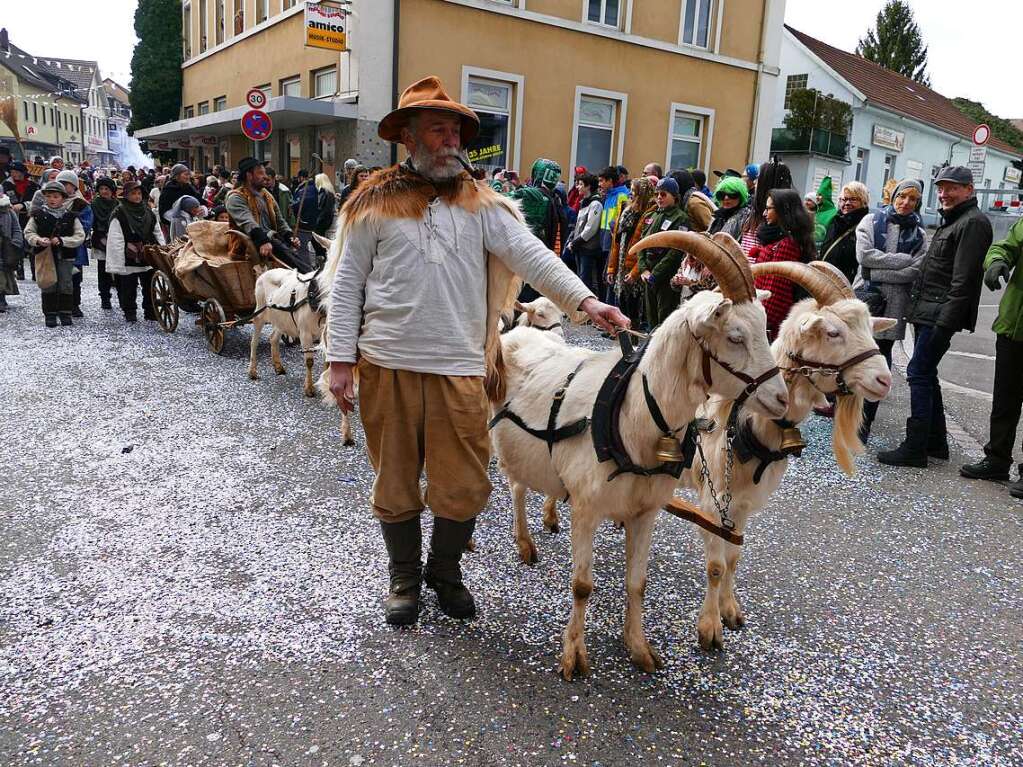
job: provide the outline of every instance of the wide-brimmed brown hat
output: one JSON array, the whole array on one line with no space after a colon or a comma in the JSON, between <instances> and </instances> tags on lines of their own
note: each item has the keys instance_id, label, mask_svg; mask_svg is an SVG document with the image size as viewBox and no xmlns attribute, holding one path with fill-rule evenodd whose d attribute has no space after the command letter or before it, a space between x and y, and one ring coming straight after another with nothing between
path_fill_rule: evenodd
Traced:
<instances>
[{"instance_id":1,"label":"wide-brimmed brown hat","mask_svg":"<svg viewBox=\"0 0 1023 767\"><path fill-rule=\"evenodd\" d=\"M476 137L479 131L480 123L478 115L470 108L449 98L438 77L430 76L413 83L400 96L398 108L386 115L379 124L378 135L385 140L397 143L401 143L401 130L406 127L412 114L418 109L442 111L457 115L461 118L461 136L463 146Z\"/></svg>"}]
</instances>

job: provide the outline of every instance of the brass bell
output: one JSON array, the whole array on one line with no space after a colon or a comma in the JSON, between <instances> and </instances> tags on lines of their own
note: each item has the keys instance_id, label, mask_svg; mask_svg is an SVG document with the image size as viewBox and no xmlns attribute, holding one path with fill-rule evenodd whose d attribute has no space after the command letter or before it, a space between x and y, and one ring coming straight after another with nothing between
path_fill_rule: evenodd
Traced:
<instances>
[{"instance_id":1,"label":"brass bell","mask_svg":"<svg viewBox=\"0 0 1023 767\"><path fill-rule=\"evenodd\" d=\"M669 436L663 436L658 439L656 455L657 460L663 463L682 463L684 459L679 441L673 437Z\"/></svg>"},{"instance_id":2,"label":"brass bell","mask_svg":"<svg viewBox=\"0 0 1023 767\"><path fill-rule=\"evenodd\" d=\"M781 451L789 454L800 455L806 444L798 427L792 426L783 429L782 436Z\"/></svg>"}]
</instances>

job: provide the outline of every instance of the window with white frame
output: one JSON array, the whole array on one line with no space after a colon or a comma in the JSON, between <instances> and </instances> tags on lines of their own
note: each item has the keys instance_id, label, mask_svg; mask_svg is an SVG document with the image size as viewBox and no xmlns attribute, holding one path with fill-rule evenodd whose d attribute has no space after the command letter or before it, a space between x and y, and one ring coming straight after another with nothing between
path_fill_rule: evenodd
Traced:
<instances>
[{"instance_id":1,"label":"window with white frame","mask_svg":"<svg viewBox=\"0 0 1023 767\"><path fill-rule=\"evenodd\" d=\"M210 108L208 101L203 101L198 104L198 115L204 115L209 114Z\"/></svg>"},{"instance_id":2,"label":"window with white frame","mask_svg":"<svg viewBox=\"0 0 1023 767\"><path fill-rule=\"evenodd\" d=\"M670 169L682 169L699 168L704 137L704 117L684 112L676 109L672 116L671 143L669 165Z\"/></svg>"},{"instance_id":3,"label":"window with white frame","mask_svg":"<svg viewBox=\"0 0 1023 767\"><path fill-rule=\"evenodd\" d=\"M893 179L896 160L896 156L892 154L886 154L884 157L884 168L882 185L886 185L892 177Z\"/></svg>"},{"instance_id":4,"label":"window with white frame","mask_svg":"<svg viewBox=\"0 0 1023 767\"><path fill-rule=\"evenodd\" d=\"M334 66L329 68L320 70L313 72L313 98L320 98L333 96L337 90L337 71Z\"/></svg>"},{"instance_id":5,"label":"window with white frame","mask_svg":"<svg viewBox=\"0 0 1023 767\"><path fill-rule=\"evenodd\" d=\"M185 2L182 6L182 35L183 57L186 61L191 58L191 51L192 47L191 36L191 6L190 2Z\"/></svg>"},{"instance_id":6,"label":"window with white frame","mask_svg":"<svg viewBox=\"0 0 1023 767\"><path fill-rule=\"evenodd\" d=\"M233 25L233 31L234 35L240 35L244 30L244 19L245 15L244 8L245 3L244 0L234 0Z\"/></svg>"},{"instance_id":7,"label":"window with white frame","mask_svg":"<svg viewBox=\"0 0 1023 767\"><path fill-rule=\"evenodd\" d=\"M224 42L225 38L225 26L226 0L215 0L215 38L218 45Z\"/></svg>"},{"instance_id":8,"label":"window with white frame","mask_svg":"<svg viewBox=\"0 0 1023 767\"><path fill-rule=\"evenodd\" d=\"M686 45L690 45L695 47L708 48L710 44L710 31L713 7L713 0L685 0L682 12L682 29L681 42Z\"/></svg>"},{"instance_id":9,"label":"window with white frame","mask_svg":"<svg viewBox=\"0 0 1023 767\"><path fill-rule=\"evenodd\" d=\"M226 96L222 96L214 99L213 104L213 111L218 112L223 111L226 107Z\"/></svg>"},{"instance_id":10,"label":"window with white frame","mask_svg":"<svg viewBox=\"0 0 1023 767\"><path fill-rule=\"evenodd\" d=\"M280 80L280 94L283 96L302 96L301 85L301 79L299 75Z\"/></svg>"},{"instance_id":11,"label":"window with white frame","mask_svg":"<svg viewBox=\"0 0 1023 767\"><path fill-rule=\"evenodd\" d=\"M856 152L855 180L862 183L866 183L867 163L869 155L869 151L859 147Z\"/></svg>"},{"instance_id":12,"label":"window with white frame","mask_svg":"<svg viewBox=\"0 0 1023 767\"><path fill-rule=\"evenodd\" d=\"M584 95L580 97L576 129L576 155L573 161L573 166L584 166L592 172L598 172L611 164L614 144L618 103L613 100Z\"/></svg>"},{"instance_id":13,"label":"window with white frame","mask_svg":"<svg viewBox=\"0 0 1023 767\"><path fill-rule=\"evenodd\" d=\"M594 23L604 25L616 28L620 28L621 13L622 7L627 0L588 0L586 21Z\"/></svg>"},{"instance_id":14,"label":"window with white frame","mask_svg":"<svg viewBox=\"0 0 1023 767\"><path fill-rule=\"evenodd\" d=\"M256 0L256 22L257 24L267 20L269 13L269 0Z\"/></svg>"},{"instance_id":15,"label":"window with white frame","mask_svg":"<svg viewBox=\"0 0 1023 767\"><path fill-rule=\"evenodd\" d=\"M791 97L794 91L808 88L808 74L800 74L798 75L789 75L786 79L784 106L785 109L791 109Z\"/></svg>"},{"instance_id":16,"label":"window with white frame","mask_svg":"<svg viewBox=\"0 0 1023 767\"><path fill-rule=\"evenodd\" d=\"M208 23L207 0L199 0L198 10L199 8L199 53L205 52L208 46Z\"/></svg>"},{"instance_id":17,"label":"window with white frame","mask_svg":"<svg viewBox=\"0 0 1023 767\"><path fill-rule=\"evenodd\" d=\"M288 10L295 5L296 0L283 0L282 5L282 10Z\"/></svg>"},{"instance_id":18,"label":"window with white frame","mask_svg":"<svg viewBox=\"0 0 1023 767\"><path fill-rule=\"evenodd\" d=\"M194 109L191 105L183 108L183 118L188 119L194 117Z\"/></svg>"},{"instance_id":19,"label":"window with white frame","mask_svg":"<svg viewBox=\"0 0 1023 767\"><path fill-rule=\"evenodd\" d=\"M476 77L470 77L467 84L467 100L469 105L480 117L480 129L478 135L467 147L470 162L479 167L490 169L508 167L511 126L512 107L514 96L514 84Z\"/></svg>"}]
</instances>

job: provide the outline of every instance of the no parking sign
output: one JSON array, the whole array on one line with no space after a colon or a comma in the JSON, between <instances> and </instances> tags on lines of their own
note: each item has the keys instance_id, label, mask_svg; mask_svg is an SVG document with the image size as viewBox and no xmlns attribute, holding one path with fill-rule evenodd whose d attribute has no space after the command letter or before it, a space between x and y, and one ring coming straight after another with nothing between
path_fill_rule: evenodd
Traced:
<instances>
[{"instance_id":1,"label":"no parking sign","mask_svg":"<svg viewBox=\"0 0 1023 767\"><path fill-rule=\"evenodd\" d=\"M244 135L248 138L254 141L263 141L268 139L272 132L272 120L268 114L258 109L254 109L245 113L241 120L241 128Z\"/></svg>"}]
</instances>

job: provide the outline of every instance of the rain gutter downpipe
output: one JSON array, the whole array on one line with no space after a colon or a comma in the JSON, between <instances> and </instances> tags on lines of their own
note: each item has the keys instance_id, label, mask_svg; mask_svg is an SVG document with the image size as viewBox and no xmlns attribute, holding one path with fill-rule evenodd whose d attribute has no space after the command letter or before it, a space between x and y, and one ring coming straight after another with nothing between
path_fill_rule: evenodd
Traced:
<instances>
[{"instance_id":1,"label":"rain gutter downpipe","mask_svg":"<svg viewBox=\"0 0 1023 767\"><path fill-rule=\"evenodd\" d=\"M393 26L392 49L392 111L398 107L399 69L399 48L401 0L393 0ZM398 162L398 149L397 144L392 143L390 149L390 158L392 166Z\"/></svg>"}]
</instances>

